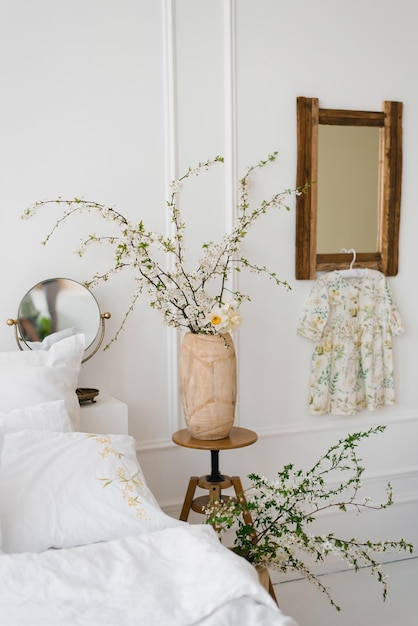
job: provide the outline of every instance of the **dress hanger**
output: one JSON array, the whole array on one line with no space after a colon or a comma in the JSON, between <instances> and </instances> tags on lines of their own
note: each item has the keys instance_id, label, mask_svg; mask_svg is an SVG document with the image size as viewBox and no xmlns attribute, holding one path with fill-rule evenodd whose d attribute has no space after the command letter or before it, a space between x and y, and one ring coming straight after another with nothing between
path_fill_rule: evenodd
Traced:
<instances>
[{"instance_id":1,"label":"dress hanger","mask_svg":"<svg viewBox=\"0 0 418 626\"><path fill-rule=\"evenodd\" d=\"M353 268L356 258L356 252L354 248L347 250L346 248L342 248L339 253L352 253L353 255L352 261L351 261L349 269L339 270L339 274L345 278L358 277L364 276L367 271L363 268Z\"/></svg>"}]
</instances>

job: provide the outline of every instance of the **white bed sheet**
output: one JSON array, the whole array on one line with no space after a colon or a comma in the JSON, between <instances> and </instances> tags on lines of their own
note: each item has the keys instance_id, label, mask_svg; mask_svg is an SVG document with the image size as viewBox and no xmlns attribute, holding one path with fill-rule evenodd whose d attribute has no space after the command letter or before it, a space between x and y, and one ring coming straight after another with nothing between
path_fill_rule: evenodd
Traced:
<instances>
[{"instance_id":1,"label":"white bed sheet","mask_svg":"<svg viewBox=\"0 0 418 626\"><path fill-rule=\"evenodd\" d=\"M0 554L0 624L10 626L187 626L198 624L204 626L295 626L295 622L282 614L266 591L259 585L256 573L250 565L222 546L211 527L202 525L187 525L180 527L74 548L36 553Z\"/></svg>"}]
</instances>

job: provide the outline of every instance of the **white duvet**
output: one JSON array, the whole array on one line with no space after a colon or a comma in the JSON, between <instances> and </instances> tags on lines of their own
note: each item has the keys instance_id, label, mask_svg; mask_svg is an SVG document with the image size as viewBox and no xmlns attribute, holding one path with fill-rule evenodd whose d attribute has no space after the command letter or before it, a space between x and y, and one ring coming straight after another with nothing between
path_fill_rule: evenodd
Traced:
<instances>
[{"instance_id":1,"label":"white duvet","mask_svg":"<svg viewBox=\"0 0 418 626\"><path fill-rule=\"evenodd\" d=\"M4 554L0 556L0 625L5 626L187 626L196 625L208 626L295 626L295 622L282 614L266 591L259 584L255 570L247 563L222 546L211 527L202 525L187 525L136 536L74 548L36 553Z\"/></svg>"}]
</instances>

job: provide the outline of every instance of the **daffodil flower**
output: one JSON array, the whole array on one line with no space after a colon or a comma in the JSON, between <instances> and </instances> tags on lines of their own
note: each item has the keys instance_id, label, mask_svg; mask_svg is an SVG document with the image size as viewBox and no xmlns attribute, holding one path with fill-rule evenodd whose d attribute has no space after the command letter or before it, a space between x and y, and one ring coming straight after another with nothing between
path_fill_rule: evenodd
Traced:
<instances>
[{"instance_id":1,"label":"daffodil flower","mask_svg":"<svg viewBox=\"0 0 418 626\"><path fill-rule=\"evenodd\" d=\"M219 304L215 304L212 308L207 319L207 323L211 325L214 330L219 333L225 333L236 329L243 321L236 308L238 305L237 301L232 301Z\"/></svg>"}]
</instances>

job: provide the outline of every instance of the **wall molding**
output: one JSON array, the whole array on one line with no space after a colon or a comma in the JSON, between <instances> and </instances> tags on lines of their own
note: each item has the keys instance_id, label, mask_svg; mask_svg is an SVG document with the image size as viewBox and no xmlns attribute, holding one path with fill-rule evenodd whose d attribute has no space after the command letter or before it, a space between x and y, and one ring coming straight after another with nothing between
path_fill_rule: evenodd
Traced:
<instances>
[{"instance_id":1,"label":"wall molding","mask_svg":"<svg viewBox=\"0 0 418 626\"><path fill-rule=\"evenodd\" d=\"M280 426L268 427L260 428L255 425L245 425L257 432L259 440L270 439L280 439L287 436L315 434L319 432L339 431L356 430L354 431L362 430L380 425L397 425L403 423L418 423L418 413L410 411L405 411L396 415L384 416L368 416L367 422L364 420L360 421L358 417L321 417L316 421L302 422L298 424L284 424ZM137 452L140 453L170 449L176 446L174 445L170 438L158 438L160 439L147 440L137 443ZM173 432L178 429L184 427L183 423L175 426Z\"/></svg>"},{"instance_id":2,"label":"wall molding","mask_svg":"<svg viewBox=\"0 0 418 626\"><path fill-rule=\"evenodd\" d=\"M225 136L224 140L225 146L224 150L225 164L225 232L231 232L236 223L238 199L237 181L238 177L237 118L237 61L236 38L236 0L225 0L224 5L224 129ZM230 278L230 287L232 292L239 291L239 276L238 272L233 272ZM239 334L234 337L234 346L237 358L239 361ZM236 411L239 415L239 397L237 397Z\"/></svg>"},{"instance_id":3,"label":"wall molding","mask_svg":"<svg viewBox=\"0 0 418 626\"><path fill-rule=\"evenodd\" d=\"M224 142L225 171L225 228L228 233L235 225L237 198L236 182L237 178L236 87L236 0L226 0L224 4L223 24L224 32ZM171 196L170 182L178 178L178 121L176 37L175 0L163 0L162 7L163 54L164 64L164 128L166 187L166 198ZM181 428L182 410L179 392L178 363L181 335L167 328L167 354L168 372L167 377L168 401L167 406L169 427L173 432ZM145 449L163 449L170 445L172 440L146 441ZM173 235L173 224L167 215L166 229L167 235ZM237 277L235 272L232 279L232 289L237 290ZM235 343L237 355L239 351L238 339Z\"/></svg>"},{"instance_id":4,"label":"wall molding","mask_svg":"<svg viewBox=\"0 0 418 626\"><path fill-rule=\"evenodd\" d=\"M383 415L379 413L378 417L375 413L367 414L367 419L360 420L358 416L352 416L348 417L340 416L325 416L317 418L312 418L316 421L303 422L296 424L284 424L278 427L263 427L259 428L253 427L256 431L260 439L269 438L274 438L299 434L304 434L329 431L347 430L348 429L362 430L380 425L384 426L409 422L418 422L418 414L414 411L404 411L394 415Z\"/></svg>"},{"instance_id":5,"label":"wall molding","mask_svg":"<svg viewBox=\"0 0 418 626\"><path fill-rule=\"evenodd\" d=\"M226 223L225 226L227 231L231 230L234 226L236 218L237 192L236 188L237 172L237 136L236 121L237 117L236 76L236 11L235 0L227 0L224 4L224 66L225 70L224 75L224 111L225 170L226 175L225 188Z\"/></svg>"},{"instance_id":6,"label":"wall molding","mask_svg":"<svg viewBox=\"0 0 418 626\"><path fill-rule=\"evenodd\" d=\"M393 468L390 473L385 471L366 472L363 477L363 485L367 491L368 486L373 498L373 491L383 492L389 482L394 489L395 497L393 507L404 506L416 506L418 502L418 465ZM354 419L350 419L342 424L340 421L317 424L308 423L295 426L284 426L280 428L258 430L259 440L274 439L280 439L295 434L299 435L343 429L354 427L358 430L362 426ZM171 451L177 447L169 438L145 442L137 445L137 450L140 455L151 453ZM373 418L376 425L383 424L418 423L418 417L416 413L407 412L402 415L388 417L384 420ZM183 502L179 499L160 501L161 506L166 513L174 517L178 517ZM373 426L369 420L367 427ZM331 511L326 514L333 514Z\"/></svg>"},{"instance_id":7,"label":"wall molding","mask_svg":"<svg viewBox=\"0 0 418 626\"><path fill-rule=\"evenodd\" d=\"M164 83L164 132L165 154L165 176L166 184L165 197L169 198L171 194L170 182L178 178L178 129L177 100L176 43L176 32L174 0L164 0L162 7L163 35ZM168 370L167 377L167 410L169 427L174 432L180 428L181 418L181 410L179 394L178 369L179 335L170 328L166 328L166 343ZM167 212L165 228L167 235L173 235L173 225Z\"/></svg>"},{"instance_id":8,"label":"wall molding","mask_svg":"<svg viewBox=\"0 0 418 626\"><path fill-rule=\"evenodd\" d=\"M390 473L378 472L369 474L363 478L363 487L366 491L369 485L371 487L376 486L383 490L389 481L393 484L396 480L397 486L395 490L395 497L391 508L396 508L402 506L412 506L418 504L418 488L408 489L408 483L418 485L418 464L417 466L402 468ZM178 517L180 513L183 503L182 499L160 501L160 505L164 512L173 517ZM325 510L318 515L325 516L340 515L340 512L336 510ZM402 489L402 483L405 483L405 489ZM356 515L354 511L350 514Z\"/></svg>"}]
</instances>

